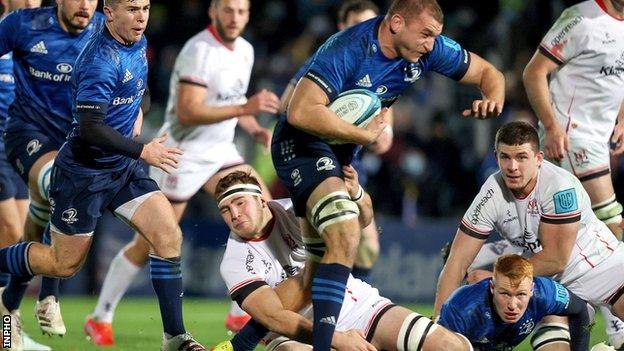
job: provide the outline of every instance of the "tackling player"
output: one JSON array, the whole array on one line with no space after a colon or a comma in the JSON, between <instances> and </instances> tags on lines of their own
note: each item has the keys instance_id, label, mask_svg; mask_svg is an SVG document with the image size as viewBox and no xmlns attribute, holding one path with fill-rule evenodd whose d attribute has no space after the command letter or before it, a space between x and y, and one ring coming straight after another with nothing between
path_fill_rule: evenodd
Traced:
<instances>
[{"instance_id":1,"label":"tackling player","mask_svg":"<svg viewBox=\"0 0 624 351\"><path fill-rule=\"evenodd\" d=\"M624 268L624 245L614 237L606 225L597 218L591 208L589 197L577 177L545 160L539 148L538 132L530 125L522 122L511 122L500 128L496 134L495 149L500 171L489 177L462 219L438 283L434 313L438 315L442 304L458 286L491 231L495 230L527 255L534 268L534 275L550 276L582 299L596 305L609 305L615 315L624 315L624 278L610 272ZM542 330L538 329L535 333L544 333L547 340L558 340L563 329L559 326L545 326Z\"/></svg>"},{"instance_id":2,"label":"tackling player","mask_svg":"<svg viewBox=\"0 0 624 351\"><path fill-rule=\"evenodd\" d=\"M438 323L451 330L466 336L477 350L511 350L525 339L545 316L552 315L568 316L569 332L565 329L564 348L570 342L570 351L588 351L590 318L587 303L561 285L547 278L533 276L533 268L530 262L516 254L502 255L496 260L492 277L471 285L464 286L455 291L442 306ZM559 344L547 342L544 334L536 334L531 341L534 350L556 350Z\"/></svg>"},{"instance_id":3,"label":"tackling player","mask_svg":"<svg viewBox=\"0 0 624 351\"><path fill-rule=\"evenodd\" d=\"M236 126L239 125L258 142L269 148L271 132L259 125L254 115L262 113L276 113L280 101L274 93L264 90L246 100L246 95L254 59L253 46L240 36L249 20L250 0L212 0L209 10L211 25L187 41L178 56L170 79L170 91L164 123L158 135L167 133L170 137L163 145L180 148L185 153L178 158L177 168L164 171L157 167L150 167L150 175L173 206L176 221L181 219L189 199L202 188L211 195L218 180L233 170L250 170L253 174L258 175L243 159L233 141ZM111 263L93 314L86 319L84 330L96 345L114 345L112 322L115 308L140 269L148 261L150 245L138 232L132 242L122 249ZM237 331L250 319L243 311L234 315L228 314L226 326ZM263 191L268 195L268 188L262 183Z\"/></svg>"},{"instance_id":4,"label":"tackling player","mask_svg":"<svg viewBox=\"0 0 624 351\"><path fill-rule=\"evenodd\" d=\"M221 273L233 300L237 301L251 316L275 333L268 336L267 351L301 349L302 345L295 341L312 343L312 322L303 316L310 317L311 307L306 307L302 316L287 309L293 296L304 292L301 273L323 257L324 245L322 239L317 237L313 246L304 244L298 222L290 199L266 201L255 178L245 172L233 172L219 181L216 192L219 209L224 220L231 230L221 267ZM336 320L337 330L351 332L334 334L332 345L335 349L382 350L469 350L470 346L464 338L435 324L429 319L417 313L393 304L390 300L379 295L377 290L366 283L350 276L346 285L346 292L335 288L328 288L312 291L329 296L338 296L343 293L347 296L340 317ZM348 195L354 198L360 197L356 203L361 210L360 221L366 225L373 215L370 197L363 192L357 180L357 174L351 166L343 168ZM217 349L232 348L230 342L223 342ZM363 336L370 344L363 342Z\"/></svg>"},{"instance_id":5,"label":"tackling player","mask_svg":"<svg viewBox=\"0 0 624 351\"><path fill-rule=\"evenodd\" d=\"M589 195L595 215L606 224L618 239L622 240L622 206L616 199L610 172L610 155L617 156L624 152L624 77L621 73L624 67L624 0L588 0L567 8L544 37L534 55L526 67L523 78L529 100L540 121L539 129L542 146L546 157L578 177ZM602 308L610 343L617 347L624 346L623 322L612 316L606 308Z\"/></svg>"},{"instance_id":6,"label":"tackling player","mask_svg":"<svg viewBox=\"0 0 624 351\"><path fill-rule=\"evenodd\" d=\"M348 279L360 238L360 227L357 220L359 209L346 193L341 166L350 163L357 144L367 145L375 141L386 126L386 108L364 130L339 119L327 106L339 93L356 88L368 89L379 96L384 107L388 107L413 83L429 71L434 71L464 83L477 85L482 90L483 98L474 102L470 109L464 110L464 116L486 118L500 114L504 99L504 77L496 68L478 56L464 49L451 39L441 35L443 18L441 9L435 0L394 0L387 15L372 19L335 34L315 54L312 63L304 77L299 80L289 104L287 115L281 117L276 128L272 144L272 156L279 178L288 188L292 196L295 213L300 219L304 239L321 234L327 246L327 251L316 271L311 285L313 292L333 286L344 287ZM331 321L338 319L344 295L330 299L321 294L313 293L314 319L314 348L319 351L328 350L335 326ZM318 137L340 140L350 144L331 146Z\"/></svg>"}]
</instances>

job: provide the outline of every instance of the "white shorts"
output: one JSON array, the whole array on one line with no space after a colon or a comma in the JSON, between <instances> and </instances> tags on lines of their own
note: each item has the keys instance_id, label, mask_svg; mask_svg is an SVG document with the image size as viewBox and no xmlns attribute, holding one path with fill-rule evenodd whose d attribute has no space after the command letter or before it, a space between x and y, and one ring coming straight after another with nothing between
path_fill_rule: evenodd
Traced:
<instances>
[{"instance_id":1,"label":"white shorts","mask_svg":"<svg viewBox=\"0 0 624 351\"><path fill-rule=\"evenodd\" d=\"M200 155L186 150L178 159L178 167L169 174L158 168L154 167L150 167L149 174L151 178L155 180L161 190L168 199L174 201L186 201L192 197L212 176L222 169L245 163L244 160L233 143L223 143L213 147L211 152L205 151ZM208 154L210 158L204 156Z\"/></svg>"},{"instance_id":2,"label":"white shorts","mask_svg":"<svg viewBox=\"0 0 624 351\"><path fill-rule=\"evenodd\" d=\"M584 300L596 305L606 305L613 301L609 301L622 289L624 289L624 276L620 273L624 268L624 245L618 245L614 252L606 259L591 269L582 276L567 284L564 284L568 289Z\"/></svg>"},{"instance_id":3,"label":"white shorts","mask_svg":"<svg viewBox=\"0 0 624 351\"><path fill-rule=\"evenodd\" d=\"M342 308L336 326L336 331L347 331L353 329L362 330L366 336L370 332L375 323L381 316L381 312L388 311L387 306L393 306L393 303L387 298L380 296L377 289L358 279L350 277L347 284L347 288ZM308 319L312 319L313 316L311 304L299 313ZM264 340L267 344L280 336L270 332Z\"/></svg>"},{"instance_id":4,"label":"white shorts","mask_svg":"<svg viewBox=\"0 0 624 351\"><path fill-rule=\"evenodd\" d=\"M610 172L610 163L609 144L604 142L600 142L592 140L576 139L570 138L570 150L564 159L559 162L559 166L574 174L581 182L609 174Z\"/></svg>"}]
</instances>

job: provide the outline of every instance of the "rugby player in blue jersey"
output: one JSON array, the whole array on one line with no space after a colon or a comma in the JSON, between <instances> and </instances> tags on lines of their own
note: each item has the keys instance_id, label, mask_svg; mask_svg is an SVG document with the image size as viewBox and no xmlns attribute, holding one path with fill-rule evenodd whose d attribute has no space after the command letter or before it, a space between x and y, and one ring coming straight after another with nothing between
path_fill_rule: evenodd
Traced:
<instances>
[{"instance_id":1,"label":"rugby player in blue jersey","mask_svg":"<svg viewBox=\"0 0 624 351\"><path fill-rule=\"evenodd\" d=\"M502 255L495 261L493 277L471 285L464 286L455 291L443 305L438 323L451 330L466 336L472 344L475 350L483 351L490 350L511 350L525 339L546 315L568 316L569 331L562 330L565 336L559 343L548 340L537 333L531 342L535 350L556 350L558 346L568 348L573 351L588 350L590 317L587 303L560 284L548 278L533 276L533 266L529 261L516 254Z\"/></svg>"},{"instance_id":2,"label":"rugby player in blue jersey","mask_svg":"<svg viewBox=\"0 0 624 351\"><path fill-rule=\"evenodd\" d=\"M286 116L281 118L275 130L272 146L273 161L279 177L290 191L297 216L301 218L303 238L314 237L313 231L322 235L327 249L315 273L311 285L314 314L314 349L328 351L344 296L345 283L350 272L360 238L357 206L346 191L341 168L350 163L357 145L367 145L373 143L386 127L386 109L363 130L338 118L327 106L339 93L353 89L366 89L377 94L385 107L389 107L413 83L429 71L437 72L460 82L479 86L484 96L462 114L479 118L497 116L501 112L504 101L504 77L496 68L478 56L465 50L453 40L441 35L443 18L441 9L435 0L395 0L390 6L388 14L364 22L334 35L317 51L307 72L299 81L290 100ZM344 141L349 144L330 146L319 137Z\"/></svg>"},{"instance_id":3,"label":"rugby player in blue jersey","mask_svg":"<svg viewBox=\"0 0 624 351\"><path fill-rule=\"evenodd\" d=\"M40 237L49 219L48 187L52 161L67 135L71 121L71 73L76 58L90 37L103 22L102 14L94 15L98 0L57 0L57 6L34 9L22 9L9 14L0 24L0 56L12 51L14 64L15 84L15 98L8 111L5 139L7 159L29 187L30 203L24 233L26 238L32 240ZM36 309L37 320L43 332L49 334L64 335L66 331L60 312L58 300L58 280L44 277ZM2 294L2 308L14 312L19 305L28 282L27 277L18 278L14 277ZM43 236L43 242L49 244L50 238L48 233Z\"/></svg>"}]
</instances>

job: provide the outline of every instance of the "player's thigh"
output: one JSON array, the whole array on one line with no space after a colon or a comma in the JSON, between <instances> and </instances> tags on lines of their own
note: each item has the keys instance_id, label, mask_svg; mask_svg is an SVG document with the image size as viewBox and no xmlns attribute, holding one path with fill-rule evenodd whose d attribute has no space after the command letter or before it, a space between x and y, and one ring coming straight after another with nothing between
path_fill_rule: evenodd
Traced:
<instances>
[{"instance_id":1,"label":"player's thigh","mask_svg":"<svg viewBox=\"0 0 624 351\"><path fill-rule=\"evenodd\" d=\"M74 266L76 268L81 267L85 260L89 251L92 241L93 235L70 235L64 234L51 230L51 246L56 256L56 261Z\"/></svg>"},{"instance_id":2,"label":"player's thigh","mask_svg":"<svg viewBox=\"0 0 624 351\"><path fill-rule=\"evenodd\" d=\"M312 345L305 344L295 341L283 336L279 336L270 341L265 348L266 351L308 351L312 350Z\"/></svg>"},{"instance_id":3,"label":"player's thigh","mask_svg":"<svg viewBox=\"0 0 624 351\"><path fill-rule=\"evenodd\" d=\"M592 204L597 204L609 200L614 194L614 190L610 173L609 174L590 179L582 182L583 186L589 195Z\"/></svg>"}]
</instances>

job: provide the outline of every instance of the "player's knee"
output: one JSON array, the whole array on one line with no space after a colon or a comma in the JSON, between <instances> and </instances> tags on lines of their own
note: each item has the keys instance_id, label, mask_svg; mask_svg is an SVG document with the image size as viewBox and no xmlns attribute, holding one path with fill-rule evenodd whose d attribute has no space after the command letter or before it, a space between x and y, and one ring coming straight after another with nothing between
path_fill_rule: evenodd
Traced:
<instances>
[{"instance_id":1,"label":"player's knee","mask_svg":"<svg viewBox=\"0 0 624 351\"><path fill-rule=\"evenodd\" d=\"M59 278L70 278L76 274L79 270L82 263L82 259L74 257L66 257L64 258L55 260L54 271L52 275Z\"/></svg>"},{"instance_id":2,"label":"player's knee","mask_svg":"<svg viewBox=\"0 0 624 351\"><path fill-rule=\"evenodd\" d=\"M354 256L359 242L360 234L356 219L359 215L359 209L354 201L352 201L348 193L344 191L337 191L326 195L317 202L309 213L308 220L318 233L322 233L325 237L328 248L332 249L337 246Z\"/></svg>"},{"instance_id":3,"label":"player's knee","mask_svg":"<svg viewBox=\"0 0 624 351\"><path fill-rule=\"evenodd\" d=\"M607 225L612 224L619 224L622 220L622 216L623 206L616 199L615 194L608 199L602 202L596 204L591 207L597 217Z\"/></svg>"},{"instance_id":4,"label":"player's knee","mask_svg":"<svg viewBox=\"0 0 624 351\"><path fill-rule=\"evenodd\" d=\"M568 326L565 324L552 322L554 323L546 323L539 325L537 329L535 330L531 339L532 350L537 351L547 346L557 344L570 344L570 335Z\"/></svg>"},{"instance_id":5,"label":"player's knee","mask_svg":"<svg viewBox=\"0 0 624 351\"><path fill-rule=\"evenodd\" d=\"M153 235L147 236L154 239L152 241L154 248L157 253L164 249L173 249L179 251L181 246L182 240L182 233L180 228L175 221L164 226L159 228L154 228L157 230ZM162 256L167 257L168 255Z\"/></svg>"},{"instance_id":6,"label":"player's knee","mask_svg":"<svg viewBox=\"0 0 624 351\"><path fill-rule=\"evenodd\" d=\"M38 201L34 199L31 199L28 210L28 216L31 221L35 224L40 227L45 227L50 219L50 206L46 203Z\"/></svg>"},{"instance_id":7,"label":"player's knee","mask_svg":"<svg viewBox=\"0 0 624 351\"><path fill-rule=\"evenodd\" d=\"M450 338L435 339L440 341L435 344L437 345L432 345L433 340L427 343L427 348L423 347L428 336L436 330L439 326L429 319L417 313L412 313L405 318L400 328L396 346L398 351L409 351L448 350L441 345L447 341L442 340Z\"/></svg>"}]
</instances>

